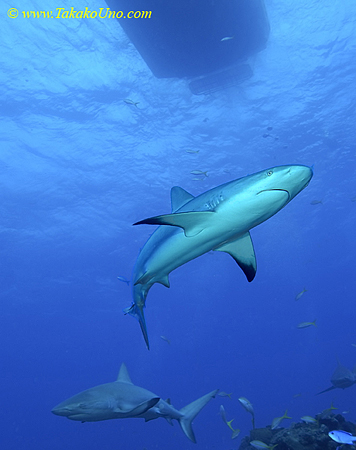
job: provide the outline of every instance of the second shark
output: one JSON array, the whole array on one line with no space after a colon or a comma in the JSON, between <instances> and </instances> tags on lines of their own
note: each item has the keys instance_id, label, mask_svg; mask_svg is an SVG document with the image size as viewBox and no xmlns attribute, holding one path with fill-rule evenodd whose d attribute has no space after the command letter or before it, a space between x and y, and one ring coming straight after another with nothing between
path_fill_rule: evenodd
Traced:
<instances>
[{"instance_id":1,"label":"second shark","mask_svg":"<svg viewBox=\"0 0 356 450\"><path fill-rule=\"evenodd\" d=\"M249 230L269 219L284 207L308 185L313 175L312 168L302 165L285 165L271 168L218 186L196 197L179 187L173 187L171 191L172 214L156 216L140 221L134 224L145 224L160 225L150 237L140 252L133 271L132 283L133 305L123 311L138 319L148 349L149 342L144 313L145 302L149 290L154 283L160 283L169 288L169 274L175 269L191 260L212 250L229 253L246 275L248 281L253 281L256 271L256 258Z\"/></svg>"}]
</instances>

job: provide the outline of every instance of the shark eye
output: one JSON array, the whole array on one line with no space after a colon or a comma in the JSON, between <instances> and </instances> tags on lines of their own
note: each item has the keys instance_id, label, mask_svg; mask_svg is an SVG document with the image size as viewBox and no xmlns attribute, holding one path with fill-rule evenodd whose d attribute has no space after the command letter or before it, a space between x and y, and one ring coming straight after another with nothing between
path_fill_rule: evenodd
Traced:
<instances>
[{"instance_id":1,"label":"shark eye","mask_svg":"<svg viewBox=\"0 0 356 450\"><path fill-rule=\"evenodd\" d=\"M273 170L272 172L271 170L267 172L267 176L271 176L273 174Z\"/></svg>"}]
</instances>

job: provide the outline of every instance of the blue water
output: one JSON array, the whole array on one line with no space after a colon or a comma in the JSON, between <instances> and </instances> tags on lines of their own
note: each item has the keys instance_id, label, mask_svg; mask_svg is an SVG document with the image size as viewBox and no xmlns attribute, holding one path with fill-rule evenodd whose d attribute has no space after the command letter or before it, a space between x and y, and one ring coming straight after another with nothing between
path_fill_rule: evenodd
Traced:
<instances>
[{"instance_id":1,"label":"blue water","mask_svg":"<svg viewBox=\"0 0 356 450\"><path fill-rule=\"evenodd\" d=\"M346 419L356 421L356 387L314 395L329 386L337 358L350 369L356 361L355 306L356 201L355 117L356 3L352 0L342 2L307 0L265 0L272 31L266 49L253 58L254 77L237 87L207 95L192 96L185 80L155 78L116 21L93 19L9 19L7 11L15 2L4 0L1 10L0 232L1 269L0 274L1 319L0 448L7 450L63 449L182 450L194 448L176 422L173 428L162 419L149 422L131 419L82 424L51 414L52 407L83 389L115 380L121 363L125 361L133 382L150 390L180 408L215 388L233 393L232 399L216 397L195 418L196 449L234 450L251 428L251 418L236 401L242 395L253 403L258 427L266 426L287 409L294 422L329 407L332 400L340 412L349 411ZM155 284L147 297L146 319L152 348L147 352L137 321L121 312L131 303L130 289L116 277L129 277L137 255L154 228L145 225L132 227L133 222L170 211L170 187L178 185L195 195L225 182L278 164L314 164L314 176L309 186L273 218L251 231L258 262L257 278L250 284L230 256L218 252L206 254L171 273L171 289ZM235 441L218 414L221 403L242 434ZM27 1L27 10L53 9L63 6L51 1ZM190 170L209 171L204 181L194 181ZM296 324L316 319L317 326L299 330ZM75 9L85 9L86 1L76 0ZM127 97L139 103L137 108L122 101ZM106 6L101 0L95 0L92 9ZM308 291L298 300L294 298L305 287ZM171 346L160 338L161 334L171 340ZM187 149L200 150L195 154L186 153Z\"/></svg>"}]
</instances>

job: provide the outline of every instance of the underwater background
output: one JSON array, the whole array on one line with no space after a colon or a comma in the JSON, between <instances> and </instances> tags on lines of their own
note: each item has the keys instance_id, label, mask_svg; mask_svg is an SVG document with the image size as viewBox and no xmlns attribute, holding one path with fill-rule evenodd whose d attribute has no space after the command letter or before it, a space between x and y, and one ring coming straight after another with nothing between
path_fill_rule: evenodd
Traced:
<instances>
[{"instance_id":1,"label":"underwater background","mask_svg":"<svg viewBox=\"0 0 356 450\"><path fill-rule=\"evenodd\" d=\"M355 137L356 2L352 1L265 0L271 30L266 49L254 56L253 77L238 86L205 95L192 95L184 79L156 79L115 19L82 19L8 18L7 9L48 10L64 6L84 10L88 2L60 5L53 1L26 1L26 7L4 0L1 5L0 162L0 295L1 299L0 446L4 450L65 449L121 449L136 450L235 449L251 429L251 418L237 401L240 396L247 397L255 407L256 427L264 427L286 411L296 423L304 415L314 415L333 404L352 421L356 421L356 387L314 395L328 386L338 360L351 369L356 362L355 293L356 152ZM147 352L138 323L121 311L131 303L131 289L117 277L129 279L136 257L155 227L131 225L144 218L170 212L170 189L177 184L195 196L222 183L283 163L313 165L314 176L309 186L280 213L251 231L258 263L256 279L250 284L230 256L213 251L177 269L170 275L171 289L156 284L149 292L145 312L151 347ZM83 424L54 416L50 410L58 403L87 388L115 380L121 363L125 361L133 382L167 399L178 409L217 387L233 397L216 397L197 415L193 426L198 444L190 443L176 422L172 428L163 419L150 422L128 419ZM222 403L235 428L242 429L236 441L218 414ZM317 327L296 328L300 322L316 320ZM106 6L103 0L91 1L91 10ZM197 181L190 171L208 171Z\"/></svg>"}]
</instances>

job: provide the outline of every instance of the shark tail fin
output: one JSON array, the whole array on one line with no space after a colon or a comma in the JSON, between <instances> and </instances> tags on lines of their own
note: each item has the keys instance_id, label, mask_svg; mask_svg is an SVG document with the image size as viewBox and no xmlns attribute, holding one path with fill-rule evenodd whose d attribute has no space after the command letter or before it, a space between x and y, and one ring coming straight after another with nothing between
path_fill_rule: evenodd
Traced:
<instances>
[{"instance_id":1,"label":"shark tail fin","mask_svg":"<svg viewBox=\"0 0 356 450\"><path fill-rule=\"evenodd\" d=\"M195 436L192 427L192 422L197 415L201 410L218 392L218 389L211 392L196 400L184 407L179 411L183 415L179 419L179 423L183 431L188 438L194 443L196 443Z\"/></svg>"},{"instance_id":2,"label":"shark tail fin","mask_svg":"<svg viewBox=\"0 0 356 450\"><path fill-rule=\"evenodd\" d=\"M143 310L143 306L140 306L136 304L132 304L131 307L126 308L123 310L124 314L128 314L136 318L139 322L141 330L142 331L145 342L148 349L148 351L150 347L149 345L149 341L147 329Z\"/></svg>"}]
</instances>

